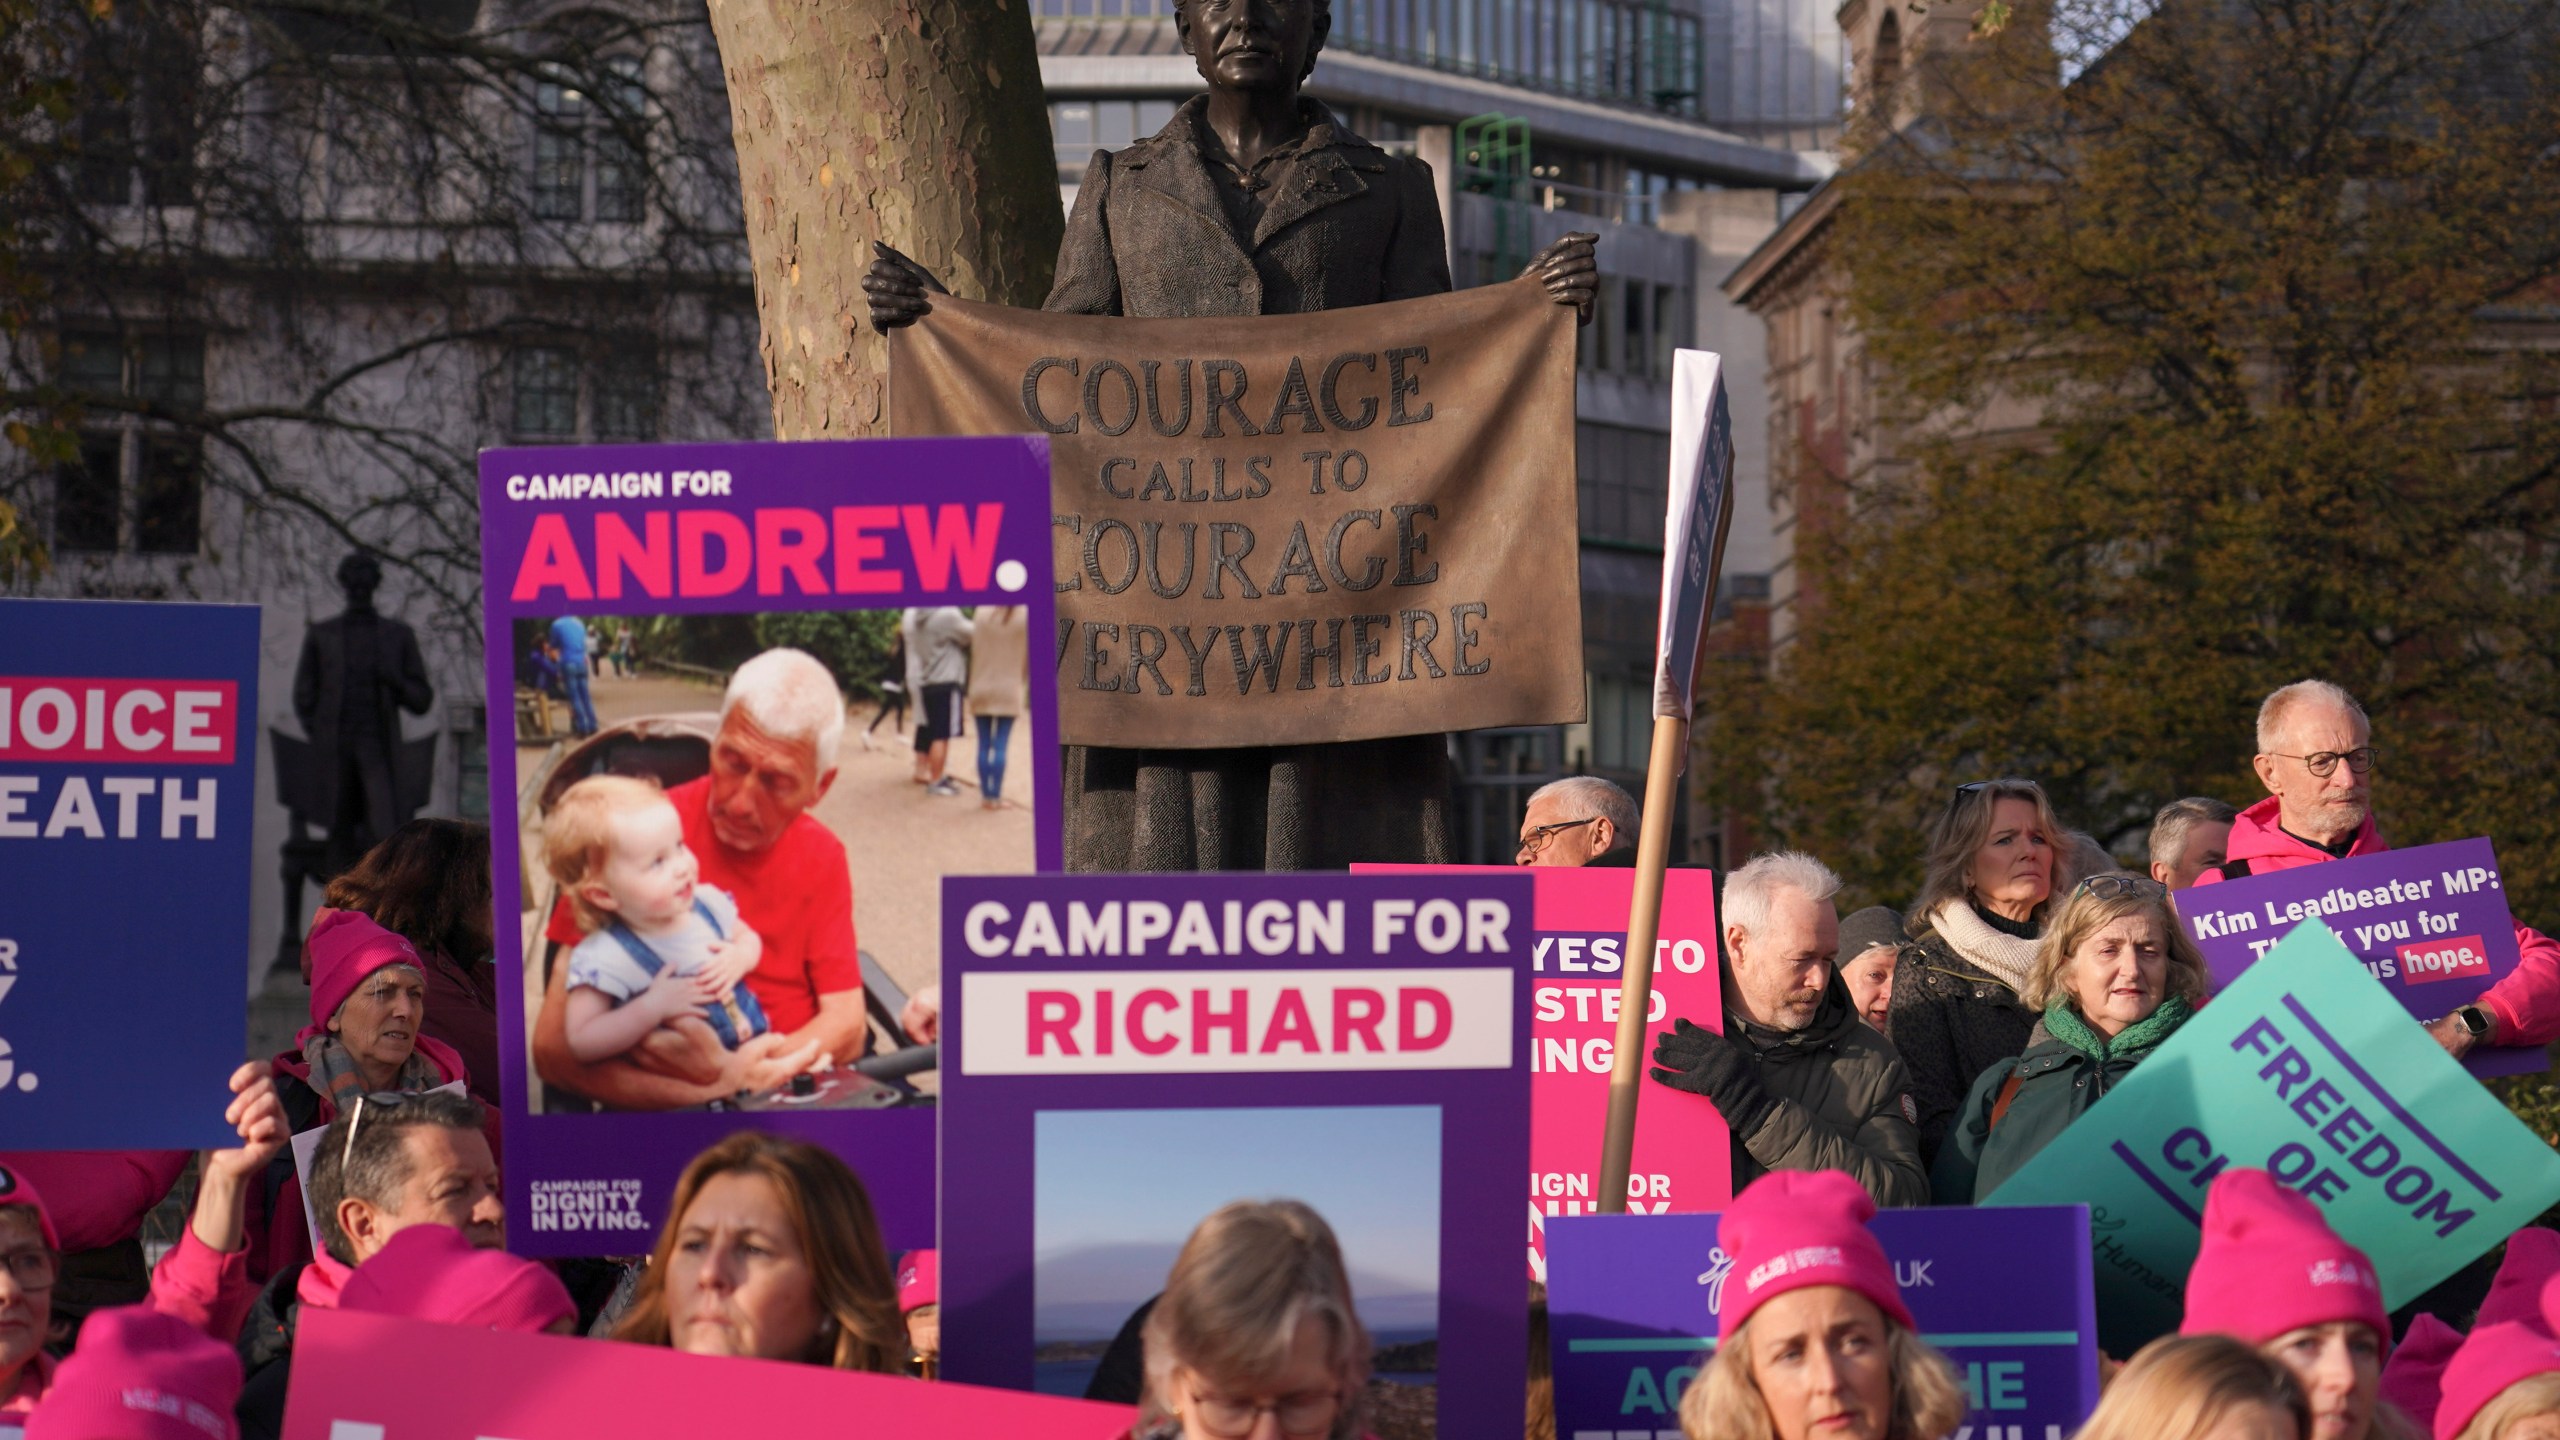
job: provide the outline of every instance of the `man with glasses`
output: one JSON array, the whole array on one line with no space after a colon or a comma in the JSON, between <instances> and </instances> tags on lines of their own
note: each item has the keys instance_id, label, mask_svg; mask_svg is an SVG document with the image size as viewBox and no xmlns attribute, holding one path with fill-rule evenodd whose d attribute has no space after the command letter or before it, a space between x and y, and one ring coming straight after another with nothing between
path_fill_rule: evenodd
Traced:
<instances>
[{"instance_id":1,"label":"man with glasses","mask_svg":"<svg viewBox=\"0 0 2560 1440\"><path fill-rule=\"evenodd\" d=\"M1636 801L1623 788L1597 776L1577 776L1549 783L1532 793L1522 820L1516 864L1525 867L1631 866L1640 821Z\"/></svg>"},{"instance_id":2,"label":"man with glasses","mask_svg":"<svg viewBox=\"0 0 2560 1440\"><path fill-rule=\"evenodd\" d=\"M2259 712L2254 766L2271 795L2240 813L2231 829L2225 863L2202 871L2194 883L2201 885L2331 860L2378 853L2387 849L2370 815L2370 777L2380 752L2371 744L2369 719L2356 699L2327 681L2306 680L2277 689L2266 698ZM2544 1045L2560 1037L2560 944L2519 922L2514 928L2522 962L2479 999L2428 1025L2428 1032L2457 1059L2478 1045Z\"/></svg>"}]
</instances>

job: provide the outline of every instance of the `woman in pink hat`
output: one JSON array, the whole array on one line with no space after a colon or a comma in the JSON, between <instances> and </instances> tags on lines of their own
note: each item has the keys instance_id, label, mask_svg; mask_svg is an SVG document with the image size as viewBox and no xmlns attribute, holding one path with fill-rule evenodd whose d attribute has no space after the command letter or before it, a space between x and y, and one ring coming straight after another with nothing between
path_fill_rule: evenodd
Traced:
<instances>
[{"instance_id":1,"label":"woman in pink hat","mask_svg":"<svg viewBox=\"0 0 2560 1440\"><path fill-rule=\"evenodd\" d=\"M1760 1178L1735 1199L1719 1222L1718 1241L1731 1266L1722 1287L1716 1354L1682 1396L1680 1418L1687 1440L1937 1440L1953 1431L1966 1415L1965 1394L1953 1366L1919 1336L1882 1247L1866 1227L1876 1208L1866 1191L1843 1172L1779 1171Z\"/></svg>"},{"instance_id":2,"label":"woman in pink hat","mask_svg":"<svg viewBox=\"0 0 2560 1440\"><path fill-rule=\"evenodd\" d=\"M428 984L424 965L411 942L359 912L324 908L318 912L305 943L311 978L310 1023L296 1035L296 1048L275 1056L271 1069L292 1130L296 1133L328 1124L359 1095L384 1092L415 1093L467 1081L465 1061L449 1046L422 1033ZM277 1198L253 1217L251 1271L256 1280L311 1258L299 1181L287 1157L264 1190Z\"/></svg>"},{"instance_id":3,"label":"woman in pink hat","mask_svg":"<svg viewBox=\"0 0 2560 1440\"><path fill-rule=\"evenodd\" d=\"M2312 1202L2281 1185L2264 1170L2233 1169L2216 1178L2206 1200L2199 1253L2189 1275L2181 1334L2225 1334L2251 1344L2292 1371L2309 1400L2312 1425L2304 1440L2415 1440L2416 1427L2380 1397L2380 1378L2392 1331L2376 1273L2364 1253L2338 1236Z\"/></svg>"},{"instance_id":4,"label":"woman in pink hat","mask_svg":"<svg viewBox=\"0 0 2560 1440\"><path fill-rule=\"evenodd\" d=\"M2560 1276L2543 1289L2537 1316L2481 1324L2446 1366L2433 1434L2439 1440L2560 1440L2560 1330Z\"/></svg>"}]
</instances>

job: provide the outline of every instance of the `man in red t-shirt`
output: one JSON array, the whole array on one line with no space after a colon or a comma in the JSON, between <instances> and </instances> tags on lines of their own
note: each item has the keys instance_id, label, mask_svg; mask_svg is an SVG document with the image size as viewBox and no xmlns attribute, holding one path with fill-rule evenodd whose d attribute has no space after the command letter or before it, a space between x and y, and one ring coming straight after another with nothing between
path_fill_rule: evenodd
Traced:
<instances>
[{"instance_id":1,"label":"man in red t-shirt","mask_svg":"<svg viewBox=\"0 0 2560 1440\"><path fill-rule=\"evenodd\" d=\"M762 1006L773 1029L730 1052L721 1049L707 1027L660 1027L630 1056L583 1064L568 1049L565 1022L566 966L556 966L536 1025L534 1061L544 1081L618 1109L657 1110L701 1104L739 1092L772 1089L825 1060L848 1063L862 1054L868 1035L847 855L840 840L809 813L836 780L835 752L843 727L842 699L825 667L800 651L776 649L757 656L733 675L713 744L711 774L668 791L705 882L726 890L761 941L761 956L743 982ZM564 908L551 918L550 937L573 946L581 936Z\"/></svg>"}]
</instances>

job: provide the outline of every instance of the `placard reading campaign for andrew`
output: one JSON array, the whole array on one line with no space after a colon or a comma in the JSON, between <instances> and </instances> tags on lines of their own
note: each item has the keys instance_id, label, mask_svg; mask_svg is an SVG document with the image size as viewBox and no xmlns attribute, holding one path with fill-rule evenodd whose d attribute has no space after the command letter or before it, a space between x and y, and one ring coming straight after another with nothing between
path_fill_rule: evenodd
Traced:
<instances>
[{"instance_id":1,"label":"placard reading campaign for andrew","mask_svg":"<svg viewBox=\"0 0 2560 1440\"><path fill-rule=\"evenodd\" d=\"M220 1115L245 1028L252 821L256 784L259 609L249 606L0 599L0 1149L180 1149L228 1143Z\"/></svg>"},{"instance_id":2,"label":"placard reading campaign for andrew","mask_svg":"<svg viewBox=\"0 0 2560 1440\"><path fill-rule=\"evenodd\" d=\"M2059 1440L2078 1428L2097 1401L2097 1360L2086 1208L2058 1206L2001 1212L1962 1208L1881 1211L1869 1224L1891 1259L1901 1293L1926 1337L1953 1361L1965 1380L1971 1413L1949 1440ZM1732 1258L1716 1244L1719 1215L1599 1216L1556 1220L1549 1229L1549 1322L1559 1440L1682 1440L1677 1405L1714 1346Z\"/></svg>"},{"instance_id":3,"label":"placard reading campaign for andrew","mask_svg":"<svg viewBox=\"0 0 2560 1440\"><path fill-rule=\"evenodd\" d=\"M1525 1346L1517 1186L1528 1161L1528 1011L1521 998L1531 940L1531 884L1514 872L1494 875L1074 877L956 878L944 882L947 1023L960 1042L943 1075L941 1274L946 1375L965 1381L1111 1400L1135 1318L1164 1288L1176 1254L1201 1221L1231 1201L1297 1200L1323 1216L1343 1248L1359 1316L1372 1337L1375 1404L1395 1409L1402 1432L1475 1437L1518 1426Z\"/></svg>"},{"instance_id":4,"label":"placard reading campaign for andrew","mask_svg":"<svg viewBox=\"0 0 2560 1440\"><path fill-rule=\"evenodd\" d=\"M491 741L494 835L500 956L520 958L522 982L504 1006L510 1240L528 1255L630 1253L647 1248L674 1180L693 1154L740 1126L790 1131L831 1146L863 1174L893 1250L933 1244L933 1120L914 1080L864 1078L852 1066L904 1047L903 998L938 980L940 876L953 870L1026 872L1058 865L1055 692L1037 655L1051 624L1046 453L1037 439L555 447L481 456L488 683Z\"/></svg>"},{"instance_id":5,"label":"placard reading campaign for andrew","mask_svg":"<svg viewBox=\"0 0 2560 1440\"><path fill-rule=\"evenodd\" d=\"M2320 1205L2332 1226L2371 1257L2390 1306L2408 1302L2560 1199L2560 1158L2456 1064L2320 923L2303 922L1987 1199L2000 1206L2085 1202L2091 1207L2095 1272L2110 1353L2123 1354L2178 1325L2210 1183L2229 1167L2261 1168Z\"/></svg>"},{"instance_id":6,"label":"placard reading campaign for andrew","mask_svg":"<svg viewBox=\"0 0 2560 1440\"><path fill-rule=\"evenodd\" d=\"M2475 1000L2519 965L2519 952L2493 847L2487 839L2471 839L2284 869L2178 893L2180 916L2208 962L2217 989L2227 986L2301 920L2319 918L2414 1017L2431 1021ZM2549 1066L2545 1046L2476 1048L2463 1062L2477 1076L2536 1072Z\"/></svg>"},{"instance_id":7,"label":"placard reading campaign for andrew","mask_svg":"<svg viewBox=\"0 0 2560 1440\"><path fill-rule=\"evenodd\" d=\"M1535 892L1535 940L1524 999L1531 1009L1532 1133L1529 1185L1530 1278L1545 1279L1544 1226L1553 1217L1599 1212L1596 1182L1621 994L1622 952L1635 875L1633 868L1530 867ZM1629 1180L1628 1213L1652 1214L1719 1209L1732 1198L1730 1131L1706 1098L1653 1086L1644 1095ZM1648 1045L1683 1018L1710 1029L1722 1030L1714 878L1706 870L1678 869L1667 872L1647 1029ZM1501 874L1510 867L1352 866L1354 874Z\"/></svg>"}]
</instances>

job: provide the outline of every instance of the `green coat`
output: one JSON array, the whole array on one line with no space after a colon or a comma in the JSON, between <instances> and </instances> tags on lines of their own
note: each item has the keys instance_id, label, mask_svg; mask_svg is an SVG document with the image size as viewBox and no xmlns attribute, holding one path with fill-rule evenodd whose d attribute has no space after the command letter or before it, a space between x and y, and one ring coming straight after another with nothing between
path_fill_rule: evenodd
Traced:
<instances>
[{"instance_id":1,"label":"green coat","mask_svg":"<svg viewBox=\"0 0 2560 1440\"><path fill-rule=\"evenodd\" d=\"M1937 1155L1932 1174L1933 1204L1968 1205L1980 1203L2104 1096L2193 1013L2183 1002L2173 1000L2159 1012L2172 1022L2152 1033L2125 1032L2137 1043L2110 1045L2102 1056L2055 1035L2044 1019L2035 1025L2023 1055L1993 1064L1974 1083ZM2012 1073L2021 1079L2015 1099L1995 1130L1990 1114Z\"/></svg>"}]
</instances>

